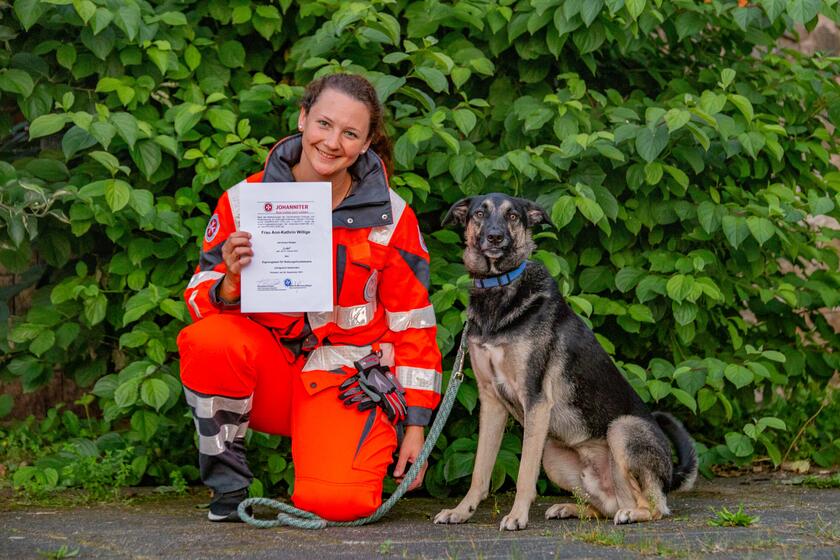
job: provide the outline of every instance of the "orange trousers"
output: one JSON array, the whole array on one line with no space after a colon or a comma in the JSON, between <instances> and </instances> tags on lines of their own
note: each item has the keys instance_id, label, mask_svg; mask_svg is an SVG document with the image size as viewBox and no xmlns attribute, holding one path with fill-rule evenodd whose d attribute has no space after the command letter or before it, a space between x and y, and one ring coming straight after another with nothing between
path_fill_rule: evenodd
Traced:
<instances>
[{"instance_id":1,"label":"orange trousers","mask_svg":"<svg viewBox=\"0 0 840 560\"><path fill-rule=\"evenodd\" d=\"M346 408L339 399L337 386L344 378L356 372L347 368L341 373L336 372L336 383L314 392L303 387L300 374L305 362L300 356L296 359L275 340L268 329L245 316L234 314L217 314L202 319L182 330L178 338L181 361L181 379L187 390L204 395L242 399L252 396L249 422L252 429L273 434L291 436L295 478L292 500L296 507L312 512L326 519L338 521L354 520L371 514L381 503L382 484L397 445L396 430L379 408L360 413L355 407Z\"/></svg>"}]
</instances>

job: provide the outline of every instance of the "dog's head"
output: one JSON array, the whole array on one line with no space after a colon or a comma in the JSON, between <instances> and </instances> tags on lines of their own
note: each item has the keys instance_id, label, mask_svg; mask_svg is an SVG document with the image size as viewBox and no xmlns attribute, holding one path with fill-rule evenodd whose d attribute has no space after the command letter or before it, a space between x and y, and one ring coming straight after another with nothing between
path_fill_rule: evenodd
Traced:
<instances>
[{"instance_id":1,"label":"dog's head","mask_svg":"<svg viewBox=\"0 0 840 560\"><path fill-rule=\"evenodd\" d=\"M465 198L452 205L443 220L443 225L456 222L465 227L466 248L464 252L464 262L469 274L479 277L500 274L514 269L530 256L535 247L530 231L533 226L542 222L551 224L549 217L543 209L531 201L498 193Z\"/></svg>"}]
</instances>

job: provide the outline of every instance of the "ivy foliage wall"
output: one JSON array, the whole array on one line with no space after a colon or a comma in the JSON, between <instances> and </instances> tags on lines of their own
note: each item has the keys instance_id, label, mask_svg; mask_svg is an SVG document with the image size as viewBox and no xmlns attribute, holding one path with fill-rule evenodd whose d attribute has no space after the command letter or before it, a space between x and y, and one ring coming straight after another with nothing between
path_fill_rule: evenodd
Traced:
<instances>
[{"instance_id":1,"label":"ivy foliage wall","mask_svg":"<svg viewBox=\"0 0 840 560\"><path fill-rule=\"evenodd\" d=\"M546 264L573 308L587 320L638 392L653 407L675 411L696 435L704 467L803 457L825 466L840 461L840 414L828 383L838 365L838 337L817 310L840 304L838 256L829 244L838 234L817 224L815 215L839 217L840 174L832 163L840 114L839 60L778 49L778 38L815 23L819 14L838 21L837 0L674 0L400 0L348 1L154 0L14 0L0 5L0 266L17 277L15 285L0 289L0 379L36 392L60 369L89 391L87 418L57 409L39 428L54 435L32 466L13 468L16 484L73 485L62 456L125 463L123 482L195 479L192 427L181 398L175 336L189 318L180 295L198 258L198 247L214 201L227 188L258 169L272 144L293 129L302 86L314 77L337 71L362 73L372 80L386 105L395 154L392 184L418 212L432 255L432 295L448 365L464 316L468 282L460 261L460 234L439 228L441 212L462 196L498 190L536 199L550 211L555 227L539 231L536 258ZM477 428L475 384L469 381L434 455L426 487L435 496L461 490L472 466ZM252 458L260 484L285 489L292 479L287 441L251 433ZM519 431L510 429L492 479L495 490L517 475ZM30 310L10 317L9 299L25 288L34 288ZM0 396L0 412L7 412L13 402Z\"/></svg>"}]
</instances>

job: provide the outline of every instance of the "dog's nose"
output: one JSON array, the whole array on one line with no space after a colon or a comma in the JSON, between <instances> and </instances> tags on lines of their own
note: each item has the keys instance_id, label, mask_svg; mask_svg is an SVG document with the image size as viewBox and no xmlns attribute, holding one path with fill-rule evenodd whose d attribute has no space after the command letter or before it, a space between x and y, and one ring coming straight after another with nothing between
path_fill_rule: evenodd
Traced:
<instances>
[{"instance_id":1,"label":"dog's nose","mask_svg":"<svg viewBox=\"0 0 840 560\"><path fill-rule=\"evenodd\" d=\"M487 234L487 241L494 245L498 245L502 243L504 239L503 235L499 234Z\"/></svg>"}]
</instances>

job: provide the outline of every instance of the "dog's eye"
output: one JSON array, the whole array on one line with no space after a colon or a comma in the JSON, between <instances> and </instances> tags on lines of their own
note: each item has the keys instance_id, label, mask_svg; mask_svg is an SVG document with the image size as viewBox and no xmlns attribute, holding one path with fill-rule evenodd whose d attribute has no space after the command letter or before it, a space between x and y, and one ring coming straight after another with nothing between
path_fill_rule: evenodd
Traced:
<instances>
[{"instance_id":1,"label":"dog's eye","mask_svg":"<svg viewBox=\"0 0 840 560\"><path fill-rule=\"evenodd\" d=\"M477 210L474 214L475 217L480 218L484 218L485 216L485 212L482 210Z\"/></svg>"},{"instance_id":2,"label":"dog's eye","mask_svg":"<svg viewBox=\"0 0 840 560\"><path fill-rule=\"evenodd\" d=\"M515 222L519 221L519 216L513 213L507 215L507 219L511 222L515 223Z\"/></svg>"}]
</instances>

